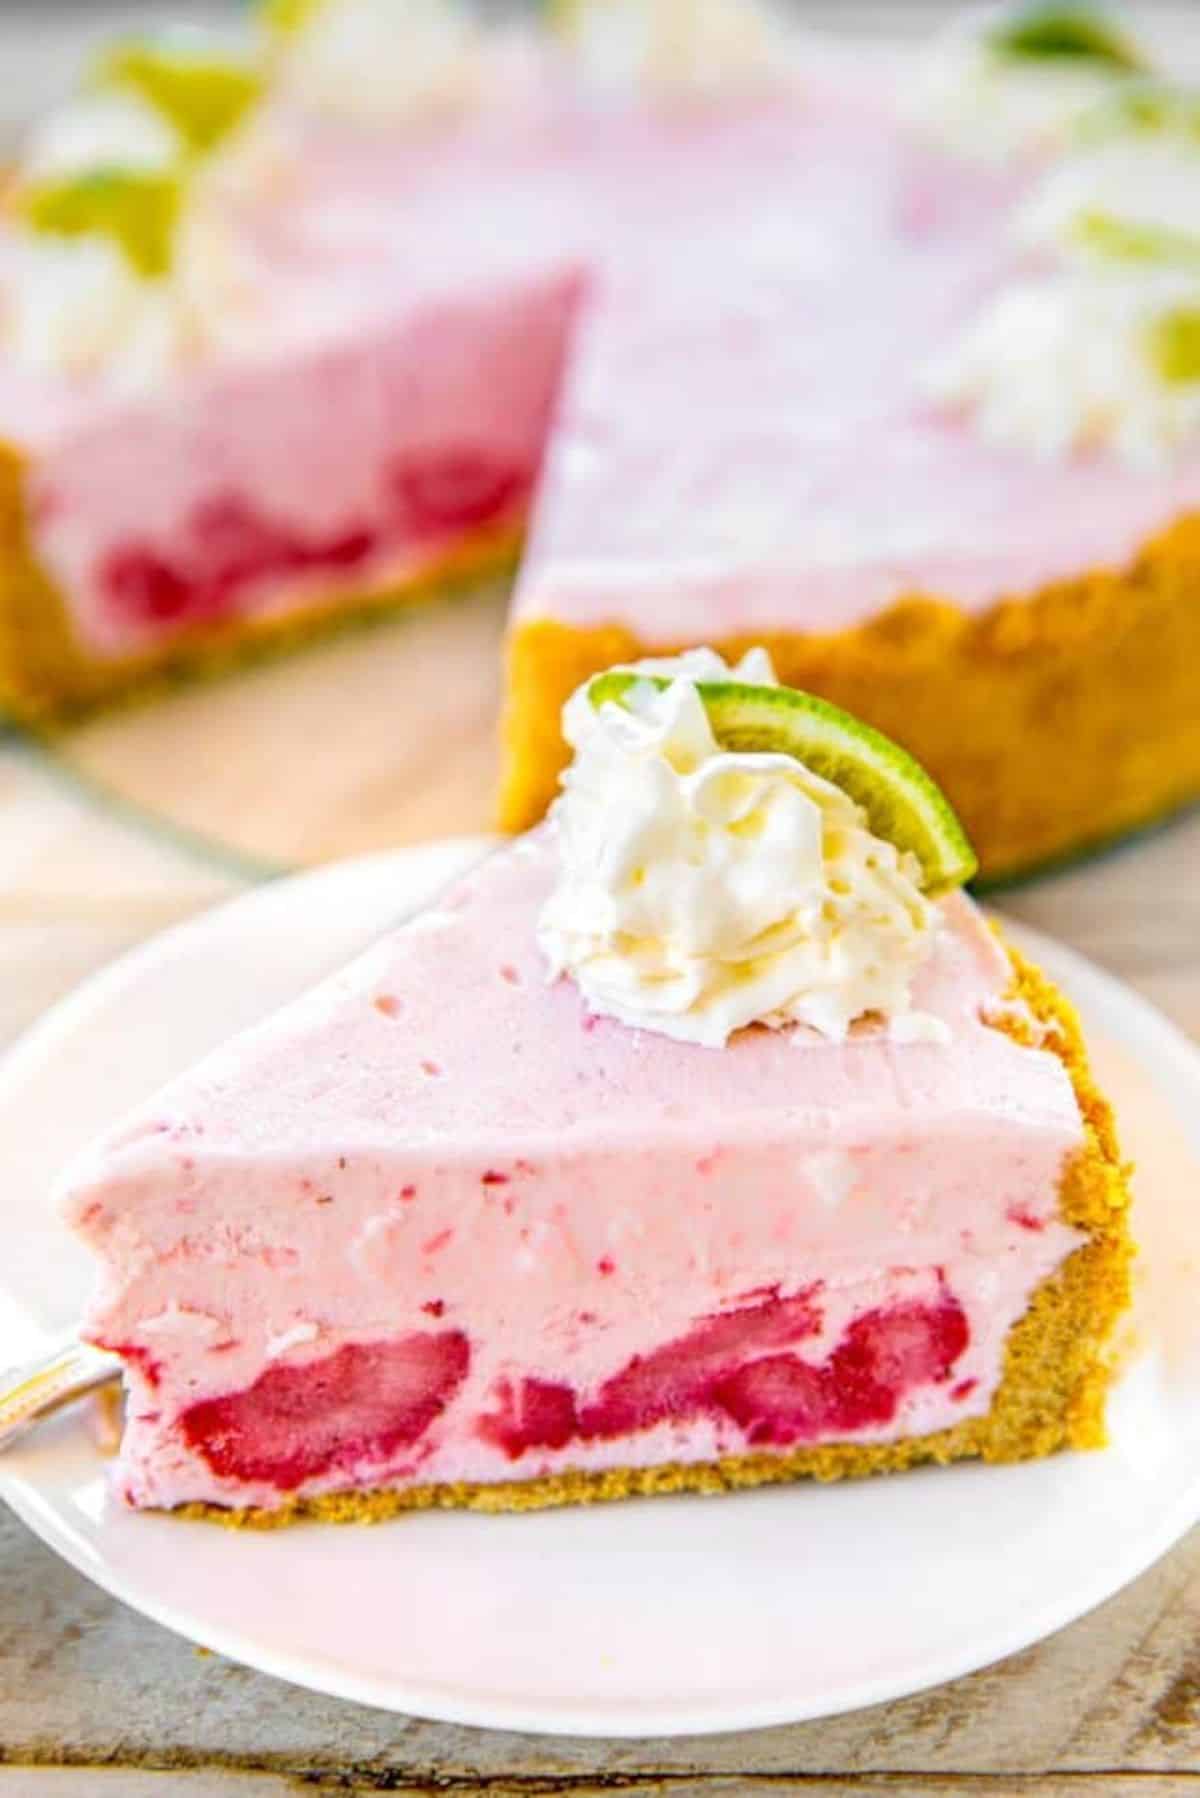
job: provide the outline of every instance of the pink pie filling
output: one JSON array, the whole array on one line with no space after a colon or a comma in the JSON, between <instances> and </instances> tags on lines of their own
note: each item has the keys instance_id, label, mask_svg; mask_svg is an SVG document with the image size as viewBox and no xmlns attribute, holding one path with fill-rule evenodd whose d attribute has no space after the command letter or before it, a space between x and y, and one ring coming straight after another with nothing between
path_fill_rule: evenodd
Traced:
<instances>
[{"instance_id":1,"label":"pink pie filling","mask_svg":"<svg viewBox=\"0 0 1200 1798\"><path fill-rule=\"evenodd\" d=\"M552 274L544 281L368 328L355 337L313 347L297 360L274 360L181 387L164 403L142 402L96 418L42 455L32 474L30 494L39 546L70 602L82 637L97 654L132 652L192 627L237 617L282 613L331 597L413 578L480 531L523 523L534 491L576 289L574 276Z\"/></svg>"},{"instance_id":2,"label":"pink pie filling","mask_svg":"<svg viewBox=\"0 0 1200 1798\"><path fill-rule=\"evenodd\" d=\"M836 1348L818 1364L783 1349L821 1332L821 1314L812 1293L787 1300L776 1298L705 1321L684 1338L634 1359L585 1401L567 1384L529 1377L497 1383L497 1409L477 1418L477 1433L516 1463L530 1451L625 1438L653 1426L706 1416L738 1425L749 1444L786 1446L890 1423L905 1399L924 1383L945 1384L969 1339L963 1308L949 1295L927 1304L897 1304L857 1316ZM452 1401L470 1366L470 1347L462 1331L407 1336L394 1343L346 1345L328 1357L299 1366L273 1365L244 1392L192 1404L179 1419L183 1439L222 1477L266 1483L287 1493L322 1475L392 1461L398 1452L413 1447ZM951 1397L961 1404L973 1388L967 1383Z\"/></svg>"},{"instance_id":3,"label":"pink pie filling","mask_svg":"<svg viewBox=\"0 0 1200 1798\"><path fill-rule=\"evenodd\" d=\"M1058 1179L1083 1130L1070 1082L1056 1056L1022 1046L984 1021L1008 988L1008 963L967 899L945 901L942 931L915 998L950 1028L948 1044L896 1044L867 1024L840 1047L805 1031L746 1030L715 1052L587 1018L570 982L547 986L533 938L534 918L553 875L553 845L543 832L493 856L437 910L406 926L355 966L177 1081L73 1171L66 1210L105 1266L87 1332L127 1356L131 1404L118 1477L131 1502L277 1505L291 1497L370 1486L494 1480L787 1449L837 1439L877 1442L932 1431L987 1409L1001 1375L1005 1339L1035 1290L1080 1240L1058 1217Z\"/></svg>"}]
</instances>

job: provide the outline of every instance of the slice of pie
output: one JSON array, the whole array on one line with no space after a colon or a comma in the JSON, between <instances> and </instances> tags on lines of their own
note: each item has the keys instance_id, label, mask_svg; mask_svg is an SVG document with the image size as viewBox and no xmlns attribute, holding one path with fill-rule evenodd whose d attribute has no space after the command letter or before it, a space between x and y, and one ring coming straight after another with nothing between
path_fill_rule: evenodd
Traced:
<instances>
[{"instance_id":1,"label":"slice of pie","mask_svg":"<svg viewBox=\"0 0 1200 1798\"><path fill-rule=\"evenodd\" d=\"M1127 1193L1108 1108L1092 1084L1074 1013L1043 977L1006 948L965 895L931 893L953 875L954 820L904 756L819 703L762 684L666 671L577 695L567 720L578 754L552 822L490 856L435 909L413 919L340 975L209 1058L118 1128L69 1177L66 1214L103 1263L84 1333L124 1358L129 1406L116 1483L135 1507L204 1507L230 1519L373 1518L428 1504L498 1509L865 1473L972 1456L1005 1461L1101 1443L1110 1330L1127 1297Z\"/></svg>"}]
</instances>

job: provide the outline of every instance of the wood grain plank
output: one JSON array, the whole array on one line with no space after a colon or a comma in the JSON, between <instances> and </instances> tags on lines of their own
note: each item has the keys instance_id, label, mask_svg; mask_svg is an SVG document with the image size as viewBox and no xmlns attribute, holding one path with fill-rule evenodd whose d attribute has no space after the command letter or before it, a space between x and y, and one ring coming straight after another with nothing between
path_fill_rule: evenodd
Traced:
<instances>
[{"instance_id":1,"label":"wood grain plank","mask_svg":"<svg viewBox=\"0 0 1200 1798\"><path fill-rule=\"evenodd\" d=\"M288 1776L230 1770L182 1772L175 1770L0 1768L0 1798L196 1798L300 1798L304 1795L386 1792L405 1798L539 1798L553 1794L569 1794L571 1798L613 1798L614 1793L633 1794L637 1798L685 1798L688 1793L708 1798L762 1798L786 1792L818 1794L820 1798L854 1798L855 1794L874 1793L890 1798L1169 1798L1183 1798L1199 1789L1194 1778L1108 1774L1062 1778L1052 1775L1018 1779L982 1777L884 1775L863 1780L821 1775L793 1779L751 1775L666 1777L564 1780L500 1776L483 1780L373 1780L349 1784L339 1775Z\"/></svg>"},{"instance_id":2,"label":"wood grain plank","mask_svg":"<svg viewBox=\"0 0 1200 1798\"><path fill-rule=\"evenodd\" d=\"M339 1789L329 1784L302 1783L289 1775L213 1769L186 1772L175 1769L5 1767L0 1764L0 1798L296 1798L299 1791L310 1794Z\"/></svg>"}]
</instances>

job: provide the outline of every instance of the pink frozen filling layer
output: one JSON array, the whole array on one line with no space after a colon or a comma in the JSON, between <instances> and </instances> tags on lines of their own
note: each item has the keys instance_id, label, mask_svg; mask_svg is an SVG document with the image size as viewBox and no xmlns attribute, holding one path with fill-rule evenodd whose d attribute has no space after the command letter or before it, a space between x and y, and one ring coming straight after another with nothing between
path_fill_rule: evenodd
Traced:
<instances>
[{"instance_id":1,"label":"pink frozen filling layer","mask_svg":"<svg viewBox=\"0 0 1200 1798\"><path fill-rule=\"evenodd\" d=\"M314 348L296 363L274 361L179 390L168 404L138 407L95 421L37 462L29 489L39 549L70 605L80 637L98 655L134 652L193 626L293 610L322 599L412 577L480 530L525 520L537 478L576 285L566 275L372 328L363 338Z\"/></svg>"},{"instance_id":2,"label":"pink frozen filling layer","mask_svg":"<svg viewBox=\"0 0 1200 1798\"><path fill-rule=\"evenodd\" d=\"M818 1363L790 1350L822 1329L817 1293L810 1290L787 1300L776 1298L708 1320L688 1336L635 1358L585 1401L566 1384L534 1379L500 1386L497 1410L481 1419L480 1431L514 1460L537 1448L561 1449L574 1442L616 1439L662 1423L675 1423L706 1415L738 1425L750 1445L787 1446L891 1423L901 1403L916 1386L947 1381L970 1336L963 1307L947 1293L931 1304L901 1303L857 1315L840 1342Z\"/></svg>"},{"instance_id":3,"label":"pink frozen filling layer","mask_svg":"<svg viewBox=\"0 0 1200 1798\"><path fill-rule=\"evenodd\" d=\"M543 832L493 856L437 909L396 933L354 967L176 1082L73 1172L67 1211L104 1263L87 1331L127 1355L132 1395L119 1479L133 1502L258 1504L359 1485L469 1481L687 1460L843 1438L876 1442L933 1431L986 1409L1001 1377L1006 1337L1036 1289L1081 1240L1058 1216L1058 1180L1084 1133L1070 1081L1056 1056L1020 1045L985 1021L1008 989L1008 963L968 900L945 901L941 935L914 998L949 1028L949 1043L896 1044L869 1025L838 1046L805 1031L745 1030L719 1053L588 1018L570 982L547 986L532 927L555 867L552 837Z\"/></svg>"},{"instance_id":4,"label":"pink frozen filling layer","mask_svg":"<svg viewBox=\"0 0 1200 1798\"><path fill-rule=\"evenodd\" d=\"M738 1427L749 1446L788 1446L889 1424L915 1388L949 1381L970 1337L963 1307L946 1291L932 1303L898 1303L857 1315L836 1347L820 1361L806 1360L796 1347L822 1329L819 1294L810 1290L785 1301L776 1296L700 1323L689 1335L636 1357L586 1399L566 1384L531 1377L498 1383L495 1408L475 1418L474 1432L516 1464L532 1452L617 1440L662 1424L685 1427L699 1417ZM219 1477L270 1485L286 1494L319 1477L394 1462L397 1453L412 1449L451 1403L470 1366L470 1345L463 1331L413 1334L391 1343L347 1345L319 1361L270 1367L245 1391L192 1404L179 1418L182 1437ZM975 1388L970 1380L959 1383L949 1396L961 1406Z\"/></svg>"}]
</instances>

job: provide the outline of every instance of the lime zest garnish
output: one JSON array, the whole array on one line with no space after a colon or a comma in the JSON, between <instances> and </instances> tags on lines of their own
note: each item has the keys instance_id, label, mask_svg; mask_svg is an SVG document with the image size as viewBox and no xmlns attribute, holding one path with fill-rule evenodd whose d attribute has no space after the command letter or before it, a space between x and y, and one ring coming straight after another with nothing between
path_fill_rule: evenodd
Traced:
<instances>
[{"instance_id":1,"label":"lime zest garnish","mask_svg":"<svg viewBox=\"0 0 1200 1798\"><path fill-rule=\"evenodd\" d=\"M1183 385L1200 381L1200 306L1192 307L1180 306L1164 313L1150 327L1149 342L1150 354L1160 378L1169 385Z\"/></svg>"},{"instance_id":2,"label":"lime zest garnish","mask_svg":"<svg viewBox=\"0 0 1200 1798\"><path fill-rule=\"evenodd\" d=\"M20 206L26 220L34 231L65 237L101 235L116 243L136 272L147 279L163 275L170 266L172 244L180 207L181 189L177 175L115 167L102 167L69 178L32 184L21 193Z\"/></svg>"},{"instance_id":3,"label":"lime zest garnish","mask_svg":"<svg viewBox=\"0 0 1200 1798\"><path fill-rule=\"evenodd\" d=\"M797 689L748 684L732 680L695 682L717 742L724 751L787 753L839 788L862 807L873 834L914 855L921 868L923 890L933 898L963 885L977 870L977 858L956 815L940 788L911 755L888 737L829 702ZM663 692L672 685L671 678L618 669L593 678L587 689L592 705L623 704L634 689L647 683Z\"/></svg>"},{"instance_id":4,"label":"lime zest garnish","mask_svg":"<svg viewBox=\"0 0 1200 1798\"><path fill-rule=\"evenodd\" d=\"M138 42L115 46L102 59L95 69L96 84L133 90L173 126L193 153L205 154L228 135L262 96L265 78L254 66L204 49L196 50L164 44Z\"/></svg>"},{"instance_id":5,"label":"lime zest garnish","mask_svg":"<svg viewBox=\"0 0 1200 1798\"><path fill-rule=\"evenodd\" d=\"M1200 234L1121 219L1113 215L1090 209L1079 213L1070 226L1072 239L1079 246L1116 260L1170 264L1200 271Z\"/></svg>"},{"instance_id":6,"label":"lime zest garnish","mask_svg":"<svg viewBox=\"0 0 1200 1798\"><path fill-rule=\"evenodd\" d=\"M1146 64L1135 44L1101 13L1081 4L1057 3L1023 5L988 34L989 47L1005 56L1029 60L1088 62L1126 73L1141 71Z\"/></svg>"}]
</instances>

